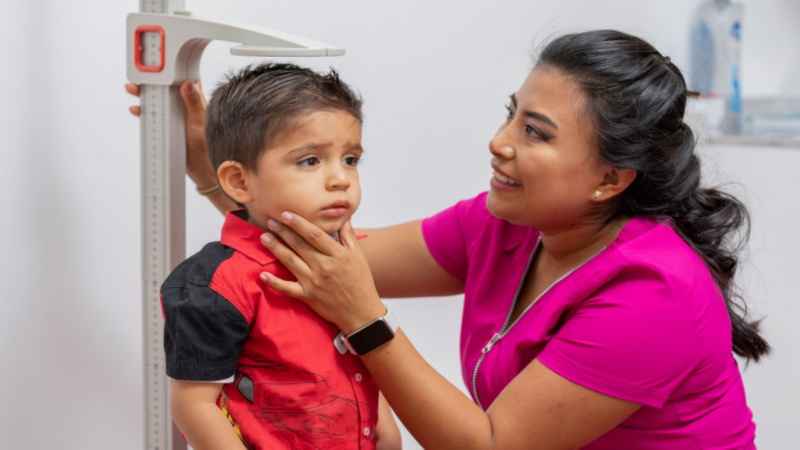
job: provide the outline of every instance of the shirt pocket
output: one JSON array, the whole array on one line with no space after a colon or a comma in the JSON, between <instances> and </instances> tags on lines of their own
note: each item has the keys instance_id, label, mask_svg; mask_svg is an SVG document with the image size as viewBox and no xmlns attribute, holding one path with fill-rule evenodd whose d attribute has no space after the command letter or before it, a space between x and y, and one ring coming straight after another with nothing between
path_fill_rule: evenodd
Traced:
<instances>
[{"instance_id":1,"label":"shirt pocket","mask_svg":"<svg viewBox=\"0 0 800 450\"><path fill-rule=\"evenodd\" d=\"M287 366L274 365L266 368L261 367L256 370L250 368L241 370L235 379L241 394L244 376L252 382L252 402L250 407L258 421L274 430L287 442L301 441L314 443L322 448L336 448L342 443L352 441L359 431L359 408L349 386L343 386L339 389L324 377L319 374Z\"/></svg>"}]
</instances>

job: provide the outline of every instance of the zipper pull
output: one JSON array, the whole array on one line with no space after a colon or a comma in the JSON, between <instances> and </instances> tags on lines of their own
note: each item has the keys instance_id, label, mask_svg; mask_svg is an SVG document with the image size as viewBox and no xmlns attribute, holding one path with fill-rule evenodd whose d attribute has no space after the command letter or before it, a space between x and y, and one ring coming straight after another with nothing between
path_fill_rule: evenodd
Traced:
<instances>
[{"instance_id":1,"label":"zipper pull","mask_svg":"<svg viewBox=\"0 0 800 450\"><path fill-rule=\"evenodd\" d=\"M486 344L482 350L482 354L485 354L489 352L498 341L502 338L502 334L500 333L495 333L490 339L488 343Z\"/></svg>"}]
</instances>

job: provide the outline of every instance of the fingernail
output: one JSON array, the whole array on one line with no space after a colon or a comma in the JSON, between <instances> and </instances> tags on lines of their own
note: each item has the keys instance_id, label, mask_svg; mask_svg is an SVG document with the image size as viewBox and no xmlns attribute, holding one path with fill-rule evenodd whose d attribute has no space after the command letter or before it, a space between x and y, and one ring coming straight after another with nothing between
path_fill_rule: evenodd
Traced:
<instances>
[{"instance_id":1,"label":"fingernail","mask_svg":"<svg viewBox=\"0 0 800 450\"><path fill-rule=\"evenodd\" d=\"M292 213L288 212L283 212L281 215L282 218L287 222L292 220L294 216L293 215Z\"/></svg>"},{"instance_id":2,"label":"fingernail","mask_svg":"<svg viewBox=\"0 0 800 450\"><path fill-rule=\"evenodd\" d=\"M265 233L261 235L261 238L264 243L269 244L273 242L273 236L269 233Z\"/></svg>"},{"instance_id":3,"label":"fingernail","mask_svg":"<svg viewBox=\"0 0 800 450\"><path fill-rule=\"evenodd\" d=\"M260 277L264 282L269 281L269 277L268 273L263 272L261 274L260 272Z\"/></svg>"},{"instance_id":4,"label":"fingernail","mask_svg":"<svg viewBox=\"0 0 800 450\"><path fill-rule=\"evenodd\" d=\"M271 219L269 219L267 225L271 230L276 231L279 229L279 225L275 220Z\"/></svg>"}]
</instances>

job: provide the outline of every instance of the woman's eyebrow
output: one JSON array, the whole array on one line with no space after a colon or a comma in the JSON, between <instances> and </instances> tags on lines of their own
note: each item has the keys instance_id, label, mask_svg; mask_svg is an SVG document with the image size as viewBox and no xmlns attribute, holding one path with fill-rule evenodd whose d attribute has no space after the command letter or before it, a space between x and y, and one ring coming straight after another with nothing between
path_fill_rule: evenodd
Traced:
<instances>
[{"instance_id":1,"label":"woman's eyebrow","mask_svg":"<svg viewBox=\"0 0 800 450\"><path fill-rule=\"evenodd\" d=\"M558 129L557 124L551 119L547 116L541 113L534 111L530 111L526 110L522 112L525 116L541 122L554 128ZM517 107L517 100L515 94L511 94L509 97L513 108L516 109Z\"/></svg>"}]
</instances>

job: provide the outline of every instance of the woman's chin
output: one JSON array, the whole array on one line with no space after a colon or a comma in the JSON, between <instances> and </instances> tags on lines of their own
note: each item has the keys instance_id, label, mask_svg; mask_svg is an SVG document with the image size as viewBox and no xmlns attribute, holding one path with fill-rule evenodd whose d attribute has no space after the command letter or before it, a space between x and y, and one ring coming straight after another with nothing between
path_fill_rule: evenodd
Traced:
<instances>
[{"instance_id":1,"label":"woman's chin","mask_svg":"<svg viewBox=\"0 0 800 450\"><path fill-rule=\"evenodd\" d=\"M487 208L492 215L497 218L516 225L527 225L524 219L524 211L521 211L517 202L499 198L490 191L487 197Z\"/></svg>"},{"instance_id":2,"label":"woman's chin","mask_svg":"<svg viewBox=\"0 0 800 450\"><path fill-rule=\"evenodd\" d=\"M487 197L487 208L492 215L500 219L509 220L509 214L513 208L513 205L509 204L509 202L502 199L498 198L494 191L490 191Z\"/></svg>"}]
</instances>

